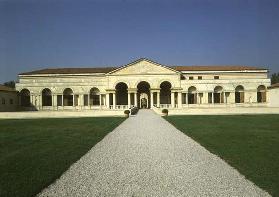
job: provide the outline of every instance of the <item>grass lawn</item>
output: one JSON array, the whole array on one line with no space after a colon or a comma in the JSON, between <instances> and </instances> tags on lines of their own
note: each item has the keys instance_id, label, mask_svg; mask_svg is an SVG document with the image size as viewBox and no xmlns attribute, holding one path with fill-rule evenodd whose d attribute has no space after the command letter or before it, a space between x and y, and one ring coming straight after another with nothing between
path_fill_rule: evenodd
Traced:
<instances>
[{"instance_id":1,"label":"grass lawn","mask_svg":"<svg viewBox=\"0 0 279 197\"><path fill-rule=\"evenodd\" d=\"M55 180L60 177L63 172L68 169L70 165L76 161L102 139L125 119L120 117L96 117L94 118L78 118L56 119L40 119L18 120L0 120L0 196L34 196Z\"/></svg>"},{"instance_id":2,"label":"grass lawn","mask_svg":"<svg viewBox=\"0 0 279 197\"><path fill-rule=\"evenodd\" d=\"M213 153L218 155L254 183L274 196L279 196L279 115L237 115L235 116L169 116L165 118L177 128L192 138Z\"/></svg>"}]
</instances>

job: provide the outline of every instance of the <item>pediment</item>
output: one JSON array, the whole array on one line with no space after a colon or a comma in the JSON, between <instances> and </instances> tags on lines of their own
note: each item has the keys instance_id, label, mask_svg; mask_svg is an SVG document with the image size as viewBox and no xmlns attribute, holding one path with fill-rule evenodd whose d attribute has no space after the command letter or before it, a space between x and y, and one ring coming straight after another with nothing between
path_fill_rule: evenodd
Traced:
<instances>
[{"instance_id":1,"label":"pediment","mask_svg":"<svg viewBox=\"0 0 279 197\"><path fill-rule=\"evenodd\" d=\"M159 64L150 60L144 59L140 59L138 60L133 62L117 69L109 73L109 74L118 75L138 74L174 74L179 72L173 69Z\"/></svg>"}]
</instances>

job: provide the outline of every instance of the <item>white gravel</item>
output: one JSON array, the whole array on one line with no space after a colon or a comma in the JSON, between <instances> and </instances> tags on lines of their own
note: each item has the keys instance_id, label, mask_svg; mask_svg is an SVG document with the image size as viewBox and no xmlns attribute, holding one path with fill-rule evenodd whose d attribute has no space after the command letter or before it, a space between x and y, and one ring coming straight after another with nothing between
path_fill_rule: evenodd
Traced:
<instances>
[{"instance_id":1,"label":"white gravel","mask_svg":"<svg viewBox=\"0 0 279 197\"><path fill-rule=\"evenodd\" d=\"M54 183L40 193L39 196L119 196L254 196L269 196L269 194L259 188L249 181L237 171L215 155L211 154L207 150L150 110L140 110L136 117L130 117L94 147L78 161L74 164Z\"/></svg>"}]
</instances>

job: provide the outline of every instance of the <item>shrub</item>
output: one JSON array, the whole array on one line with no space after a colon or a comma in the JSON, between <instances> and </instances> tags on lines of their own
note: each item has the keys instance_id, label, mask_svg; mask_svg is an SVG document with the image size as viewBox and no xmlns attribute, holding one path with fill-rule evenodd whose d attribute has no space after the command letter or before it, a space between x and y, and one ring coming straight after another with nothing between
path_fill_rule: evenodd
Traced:
<instances>
[{"instance_id":1,"label":"shrub","mask_svg":"<svg viewBox=\"0 0 279 197\"><path fill-rule=\"evenodd\" d=\"M168 109L164 109L163 108L162 113L167 114L168 114Z\"/></svg>"},{"instance_id":2,"label":"shrub","mask_svg":"<svg viewBox=\"0 0 279 197\"><path fill-rule=\"evenodd\" d=\"M137 114L139 110L138 107L133 107L131 110L131 115L136 115Z\"/></svg>"},{"instance_id":3,"label":"shrub","mask_svg":"<svg viewBox=\"0 0 279 197\"><path fill-rule=\"evenodd\" d=\"M130 114L130 110L126 110L125 109L124 114L129 115Z\"/></svg>"}]
</instances>

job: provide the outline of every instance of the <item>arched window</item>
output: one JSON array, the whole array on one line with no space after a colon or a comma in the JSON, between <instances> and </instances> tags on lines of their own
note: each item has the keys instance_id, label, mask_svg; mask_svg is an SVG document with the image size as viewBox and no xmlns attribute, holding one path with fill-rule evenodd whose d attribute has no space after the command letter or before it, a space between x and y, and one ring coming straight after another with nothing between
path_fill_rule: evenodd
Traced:
<instances>
[{"instance_id":1,"label":"arched window","mask_svg":"<svg viewBox=\"0 0 279 197\"><path fill-rule=\"evenodd\" d=\"M214 89L214 103L224 103L224 95L223 88L220 86L216 86Z\"/></svg>"},{"instance_id":2,"label":"arched window","mask_svg":"<svg viewBox=\"0 0 279 197\"><path fill-rule=\"evenodd\" d=\"M196 87L192 86L188 88L188 104L197 104L197 91Z\"/></svg>"},{"instance_id":3,"label":"arched window","mask_svg":"<svg viewBox=\"0 0 279 197\"><path fill-rule=\"evenodd\" d=\"M42 106L52 106L52 94L50 89L46 88L42 90Z\"/></svg>"},{"instance_id":4,"label":"arched window","mask_svg":"<svg viewBox=\"0 0 279 197\"><path fill-rule=\"evenodd\" d=\"M71 88L66 88L63 93L63 105L66 106L73 106L73 92Z\"/></svg>"},{"instance_id":5,"label":"arched window","mask_svg":"<svg viewBox=\"0 0 279 197\"><path fill-rule=\"evenodd\" d=\"M160 104L171 104L171 87L172 87L170 82L166 81L165 81L161 83L160 86Z\"/></svg>"},{"instance_id":6,"label":"arched window","mask_svg":"<svg viewBox=\"0 0 279 197\"><path fill-rule=\"evenodd\" d=\"M116 105L128 105L128 87L126 83L122 82L121 82L117 84L115 88L116 90Z\"/></svg>"},{"instance_id":7,"label":"arched window","mask_svg":"<svg viewBox=\"0 0 279 197\"><path fill-rule=\"evenodd\" d=\"M30 91L28 89L24 89L20 91L20 96L21 106L25 107L29 107L31 106L30 97Z\"/></svg>"},{"instance_id":8,"label":"arched window","mask_svg":"<svg viewBox=\"0 0 279 197\"><path fill-rule=\"evenodd\" d=\"M257 102L260 103L266 102L266 87L264 85L260 85L259 87L258 85L257 92Z\"/></svg>"},{"instance_id":9,"label":"arched window","mask_svg":"<svg viewBox=\"0 0 279 197\"><path fill-rule=\"evenodd\" d=\"M100 92L98 88L91 88L90 93L90 105L98 105L99 107L100 103Z\"/></svg>"},{"instance_id":10,"label":"arched window","mask_svg":"<svg viewBox=\"0 0 279 197\"><path fill-rule=\"evenodd\" d=\"M235 103L244 103L245 96L244 93L244 87L240 85L236 87L235 90Z\"/></svg>"}]
</instances>

